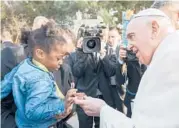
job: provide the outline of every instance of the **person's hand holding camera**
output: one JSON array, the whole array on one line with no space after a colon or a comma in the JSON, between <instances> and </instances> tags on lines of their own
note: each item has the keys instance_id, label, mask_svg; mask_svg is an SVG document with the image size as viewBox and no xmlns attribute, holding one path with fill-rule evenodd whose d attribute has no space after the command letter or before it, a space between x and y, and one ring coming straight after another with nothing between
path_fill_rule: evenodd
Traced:
<instances>
[{"instance_id":1,"label":"person's hand holding camera","mask_svg":"<svg viewBox=\"0 0 179 128\"><path fill-rule=\"evenodd\" d=\"M106 55L106 49L104 48L102 48L100 52L100 58L103 59Z\"/></svg>"},{"instance_id":2,"label":"person's hand holding camera","mask_svg":"<svg viewBox=\"0 0 179 128\"><path fill-rule=\"evenodd\" d=\"M119 52L119 56L121 60L124 60L125 57L126 59L127 55L127 49L122 45L121 44Z\"/></svg>"},{"instance_id":3,"label":"person's hand holding camera","mask_svg":"<svg viewBox=\"0 0 179 128\"><path fill-rule=\"evenodd\" d=\"M82 48L83 40L82 36L77 42L77 46L75 47L79 48Z\"/></svg>"}]
</instances>

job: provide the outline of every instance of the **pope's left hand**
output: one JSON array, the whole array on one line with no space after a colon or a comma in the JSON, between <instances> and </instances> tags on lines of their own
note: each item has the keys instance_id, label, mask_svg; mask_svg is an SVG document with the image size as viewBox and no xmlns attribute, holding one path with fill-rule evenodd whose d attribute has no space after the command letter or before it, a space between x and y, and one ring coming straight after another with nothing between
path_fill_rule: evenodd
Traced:
<instances>
[{"instance_id":1,"label":"pope's left hand","mask_svg":"<svg viewBox=\"0 0 179 128\"><path fill-rule=\"evenodd\" d=\"M82 99L80 99L76 97L74 99L74 103L79 105L84 111L88 116L100 116L100 112L102 107L107 104L102 100L97 98L88 97L86 96Z\"/></svg>"}]
</instances>

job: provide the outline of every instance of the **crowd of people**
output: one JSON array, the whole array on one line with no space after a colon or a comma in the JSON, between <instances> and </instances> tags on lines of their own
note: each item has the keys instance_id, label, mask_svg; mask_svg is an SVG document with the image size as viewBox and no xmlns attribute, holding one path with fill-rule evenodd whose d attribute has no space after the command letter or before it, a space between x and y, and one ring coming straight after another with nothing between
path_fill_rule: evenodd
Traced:
<instances>
[{"instance_id":1,"label":"crowd of people","mask_svg":"<svg viewBox=\"0 0 179 128\"><path fill-rule=\"evenodd\" d=\"M70 29L59 26L54 19L48 19L41 16L35 17L32 29L28 30L22 29L21 40L20 44L14 44L11 40L7 39L2 40L1 59L1 127L6 128L28 128L32 127L37 128L68 128L72 127L66 122L76 111L79 123L79 128L116 128L120 127L127 128L141 128L145 127L152 128L174 128L179 126L177 115L179 114L177 111L178 105L177 101L179 92L178 87L179 81L177 80L179 73L177 66L179 63L179 59L176 55L179 51L178 46L179 36L177 31L179 22L179 7L177 2L165 1L156 1L150 9L143 10L134 16L127 28L128 48L124 47L121 38L122 30L117 27L104 28L99 36L101 40L101 48L100 52L90 53L83 52L83 37L78 39Z\"/></svg>"}]
</instances>

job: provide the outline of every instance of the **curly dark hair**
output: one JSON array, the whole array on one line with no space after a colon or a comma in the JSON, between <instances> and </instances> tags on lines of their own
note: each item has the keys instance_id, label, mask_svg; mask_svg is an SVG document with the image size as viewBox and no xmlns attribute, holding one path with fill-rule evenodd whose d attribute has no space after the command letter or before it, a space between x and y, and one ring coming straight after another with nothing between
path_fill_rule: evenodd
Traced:
<instances>
[{"instance_id":1,"label":"curly dark hair","mask_svg":"<svg viewBox=\"0 0 179 128\"><path fill-rule=\"evenodd\" d=\"M33 50L35 47L36 46L40 47L43 50L48 53L51 51L52 46L56 43L61 44L59 45L63 45L67 43L61 32L61 28L57 26L55 22L54 21L51 21L47 22L44 26L43 24L40 28L30 31L22 31L21 38L21 42L28 45L30 51L28 52L33 52Z\"/></svg>"}]
</instances>

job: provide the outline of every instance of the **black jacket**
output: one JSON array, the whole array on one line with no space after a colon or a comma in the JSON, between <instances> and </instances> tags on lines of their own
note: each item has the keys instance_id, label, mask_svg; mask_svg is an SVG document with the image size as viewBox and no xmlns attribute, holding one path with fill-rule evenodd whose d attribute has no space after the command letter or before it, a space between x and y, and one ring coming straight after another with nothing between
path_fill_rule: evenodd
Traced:
<instances>
[{"instance_id":1,"label":"black jacket","mask_svg":"<svg viewBox=\"0 0 179 128\"><path fill-rule=\"evenodd\" d=\"M93 58L92 54L85 54L81 49L77 49L75 57L76 57L74 64L72 66L72 72L74 76L75 76L77 80L76 87L77 88L79 92L83 92L87 94L89 96L96 97L97 95L97 91L99 83L99 77L101 70L101 62L96 63L94 57Z\"/></svg>"},{"instance_id":2,"label":"black jacket","mask_svg":"<svg viewBox=\"0 0 179 128\"><path fill-rule=\"evenodd\" d=\"M126 77L128 78L127 93L134 94L137 92L138 88L142 75L146 69L146 67L142 65L142 69L139 63L138 59L132 51L127 51L127 58L124 60L127 65L127 76L124 76L122 73L122 64L120 64L118 60L118 56L116 55L116 61L114 61L109 62L108 64L113 67L112 69L116 68L115 69L115 73L114 74L116 78L116 84L118 88L117 88L120 93L122 94L124 93L121 85L125 83L126 81ZM119 55L119 48L117 48L117 52ZM114 62L117 64L115 66ZM132 97L136 97L134 96L136 95L132 96Z\"/></svg>"},{"instance_id":3,"label":"black jacket","mask_svg":"<svg viewBox=\"0 0 179 128\"><path fill-rule=\"evenodd\" d=\"M64 63L69 66L67 67L70 68L71 73L72 77L71 75L73 81L75 84L76 86L77 82L77 79L73 74L72 70L73 66L77 59L76 56L76 52L73 52L71 53L65 58Z\"/></svg>"},{"instance_id":4,"label":"black jacket","mask_svg":"<svg viewBox=\"0 0 179 128\"><path fill-rule=\"evenodd\" d=\"M116 69L116 59L115 55L108 55L110 56L106 56L101 60L102 64L102 68L99 76L100 77L99 80L99 90L101 91L103 98L106 103L112 107L115 107L115 102L113 96L113 91L110 84L110 77L114 75L115 75Z\"/></svg>"},{"instance_id":5,"label":"black jacket","mask_svg":"<svg viewBox=\"0 0 179 128\"><path fill-rule=\"evenodd\" d=\"M145 72L146 68L146 66L142 65L140 65L137 57L130 51L128 51L128 55L126 63L127 63L127 72L128 82L127 91L130 95L130 91L132 95L133 92L134 94L137 93L138 87L143 74Z\"/></svg>"},{"instance_id":6,"label":"black jacket","mask_svg":"<svg viewBox=\"0 0 179 128\"><path fill-rule=\"evenodd\" d=\"M97 88L101 92L105 101L111 106L113 106L113 101L111 95L111 89L109 86L109 81L108 77L111 75L113 75L115 70L111 68L114 60L114 57L106 57L102 60L100 59L97 65L92 58L92 55L83 53L82 50L83 49L77 49L76 52L72 53L67 57L66 62L66 63L71 67L76 87L80 92L84 92L88 95L95 97L97 96ZM111 65L110 64L108 63L111 63Z\"/></svg>"},{"instance_id":7,"label":"black jacket","mask_svg":"<svg viewBox=\"0 0 179 128\"><path fill-rule=\"evenodd\" d=\"M114 69L115 71L113 72L113 76L108 76L109 78L110 83L108 84L112 85L116 85L116 90L117 88L116 92L117 91L121 94L123 94L124 93L121 85L125 83L125 77L122 73L122 64L120 64L119 60L118 62L119 56L119 54L120 46L118 45L113 53L112 52L114 59L113 57L113 61L111 61L107 64L111 65L108 67L111 67L110 70ZM110 46L108 44L106 47L107 55L105 56L110 56L108 55L112 53L109 53ZM106 66L105 69L107 68ZM113 81L115 82L112 82Z\"/></svg>"}]
</instances>

